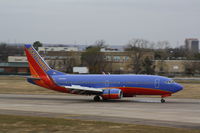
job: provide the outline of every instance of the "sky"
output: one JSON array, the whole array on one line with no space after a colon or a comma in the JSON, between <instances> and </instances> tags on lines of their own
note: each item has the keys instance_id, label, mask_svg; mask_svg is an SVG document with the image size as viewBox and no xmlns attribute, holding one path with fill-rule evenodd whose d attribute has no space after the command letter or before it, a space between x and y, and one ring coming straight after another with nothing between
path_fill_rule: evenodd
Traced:
<instances>
[{"instance_id":1,"label":"sky","mask_svg":"<svg viewBox=\"0 0 200 133\"><path fill-rule=\"evenodd\" d=\"M97 40L105 40L110 45L126 45L131 39L138 38L146 39L150 41L169 41L173 45L179 45L183 44L185 38L200 38L200 0L0 0L0 42L15 43L32 43L37 40L43 43L60 44L83 44L89 45L93 43Z\"/></svg>"}]
</instances>

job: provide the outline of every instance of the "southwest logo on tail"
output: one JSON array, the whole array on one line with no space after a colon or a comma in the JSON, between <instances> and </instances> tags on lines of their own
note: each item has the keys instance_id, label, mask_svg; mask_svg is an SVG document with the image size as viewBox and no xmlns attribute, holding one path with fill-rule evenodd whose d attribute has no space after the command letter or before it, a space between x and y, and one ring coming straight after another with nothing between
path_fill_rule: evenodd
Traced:
<instances>
[{"instance_id":1,"label":"southwest logo on tail","mask_svg":"<svg viewBox=\"0 0 200 133\"><path fill-rule=\"evenodd\" d=\"M94 101L106 100L113 99L120 99L124 97L133 97L137 95L161 95L161 102L165 102L164 98L170 96L175 93L183 89L181 85L175 82L171 79L166 77L153 75L111 75L103 75L99 74L93 75L95 74L81 75L67 74L51 69L49 66L39 54L30 44L25 45L25 50L27 58L29 65L31 76L27 78L28 82L49 89L66 93L85 95L94 95Z\"/></svg>"},{"instance_id":2,"label":"southwest logo on tail","mask_svg":"<svg viewBox=\"0 0 200 133\"><path fill-rule=\"evenodd\" d=\"M39 75L38 73L42 71L45 72L47 72L51 69L41 57L35 49L30 45L25 45L25 50L28 61L30 67L30 71L32 75ZM37 69L37 71L34 70Z\"/></svg>"},{"instance_id":3,"label":"southwest logo on tail","mask_svg":"<svg viewBox=\"0 0 200 133\"><path fill-rule=\"evenodd\" d=\"M28 49L28 50L32 56L34 58L37 63L38 61L38 63L42 69L46 72L47 72L51 69L50 68L39 55L37 52L38 51L36 51L31 47L29 48Z\"/></svg>"}]
</instances>

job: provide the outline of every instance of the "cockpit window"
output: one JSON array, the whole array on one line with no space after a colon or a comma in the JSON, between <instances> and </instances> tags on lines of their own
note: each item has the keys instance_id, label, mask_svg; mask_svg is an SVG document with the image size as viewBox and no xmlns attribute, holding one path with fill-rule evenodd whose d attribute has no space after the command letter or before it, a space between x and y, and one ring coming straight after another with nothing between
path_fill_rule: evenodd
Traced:
<instances>
[{"instance_id":1,"label":"cockpit window","mask_svg":"<svg viewBox=\"0 0 200 133\"><path fill-rule=\"evenodd\" d=\"M165 82L168 84L171 84L176 82L172 80L171 80Z\"/></svg>"}]
</instances>

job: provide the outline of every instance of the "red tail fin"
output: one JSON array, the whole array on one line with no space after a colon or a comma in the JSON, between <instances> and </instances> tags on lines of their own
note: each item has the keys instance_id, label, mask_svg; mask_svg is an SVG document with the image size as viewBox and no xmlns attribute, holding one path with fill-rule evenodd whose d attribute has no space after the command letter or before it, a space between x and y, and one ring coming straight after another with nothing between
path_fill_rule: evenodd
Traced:
<instances>
[{"instance_id":1,"label":"red tail fin","mask_svg":"<svg viewBox=\"0 0 200 133\"><path fill-rule=\"evenodd\" d=\"M26 54L30 69L31 75L34 77L40 77L47 76L47 72L52 69L48 66L48 65L38 53L32 46L33 45L27 45L29 44L25 45L25 50Z\"/></svg>"},{"instance_id":2,"label":"red tail fin","mask_svg":"<svg viewBox=\"0 0 200 133\"><path fill-rule=\"evenodd\" d=\"M38 53L32 46L33 45L25 45L25 50L26 54L30 69L31 74L31 78L27 78L29 82L46 88L52 89L57 91L66 92L66 89L58 86L55 84L51 77L51 75L63 75L64 73L51 69L48 65Z\"/></svg>"}]
</instances>

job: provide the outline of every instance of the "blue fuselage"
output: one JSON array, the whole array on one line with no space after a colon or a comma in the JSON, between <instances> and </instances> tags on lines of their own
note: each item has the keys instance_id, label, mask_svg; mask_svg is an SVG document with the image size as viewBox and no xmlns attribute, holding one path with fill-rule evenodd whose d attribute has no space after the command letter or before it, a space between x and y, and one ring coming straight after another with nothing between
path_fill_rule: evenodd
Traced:
<instances>
[{"instance_id":1,"label":"blue fuselage","mask_svg":"<svg viewBox=\"0 0 200 133\"><path fill-rule=\"evenodd\" d=\"M174 93L183 89L183 87L179 84L174 82L169 78L164 77L160 76L148 75L57 75L53 76L52 74L52 78L57 85L62 86L81 85L79 86L98 88L123 88L123 93L141 94L137 92L141 89L144 89L149 92L157 91L161 91L165 92Z\"/></svg>"}]
</instances>

